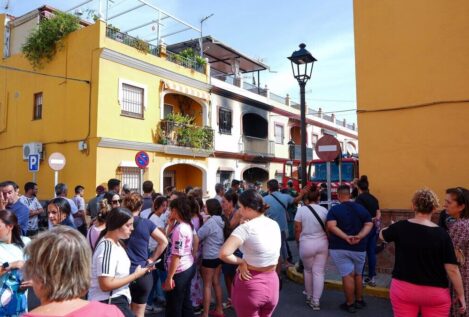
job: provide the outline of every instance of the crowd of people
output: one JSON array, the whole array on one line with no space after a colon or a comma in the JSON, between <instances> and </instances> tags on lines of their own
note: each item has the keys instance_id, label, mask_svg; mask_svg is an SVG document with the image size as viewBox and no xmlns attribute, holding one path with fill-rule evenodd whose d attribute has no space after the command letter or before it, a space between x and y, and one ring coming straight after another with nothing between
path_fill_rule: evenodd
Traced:
<instances>
[{"instance_id":1,"label":"crowd of people","mask_svg":"<svg viewBox=\"0 0 469 317\"><path fill-rule=\"evenodd\" d=\"M238 316L271 316L277 306L282 285L282 270L292 266L290 235L296 240L304 276L305 302L313 310L320 310L327 260L331 259L341 276L345 300L339 307L350 314L367 307L363 292L363 285L376 286L376 247L379 239L395 245L395 263L390 290L390 296L395 316L467 316L469 287L469 190L460 187L447 189L439 224L432 223L431 216L439 208L438 197L429 189L418 190L412 198L413 218L393 223L388 228L381 228L381 214L378 199L371 193L368 178L363 176L353 185L340 185L337 189L338 202L328 210L324 202L324 187L313 184L297 191L289 183L283 191L277 179L268 180L265 193L259 183L244 189L240 181L233 180L228 190L221 184L215 185L216 197L207 199L200 188L187 187L183 192L169 186L162 194L155 192L151 180L143 183L142 194L126 190L117 179L110 179L106 187L101 185L96 188L96 196L85 204L83 185L75 186L75 197L68 198L68 187L62 183L55 185L55 197L43 205L37 200L38 185L32 182L24 184L24 195L19 195L19 186L11 180L0 184L0 316L144 316L146 312L165 311L166 316L224 316L224 310L233 307ZM33 305L31 298L37 298L40 303Z\"/></svg>"}]
</instances>

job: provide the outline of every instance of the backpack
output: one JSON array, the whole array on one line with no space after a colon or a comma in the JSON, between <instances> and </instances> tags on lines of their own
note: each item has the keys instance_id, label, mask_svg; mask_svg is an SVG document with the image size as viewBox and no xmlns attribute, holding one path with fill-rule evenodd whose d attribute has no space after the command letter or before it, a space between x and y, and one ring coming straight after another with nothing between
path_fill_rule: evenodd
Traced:
<instances>
[{"instance_id":1,"label":"backpack","mask_svg":"<svg viewBox=\"0 0 469 317\"><path fill-rule=\"evenodd\" d=\"M5 316L11 315L15 316L25 312L27 308L27 300L24 291L20 289L23 275L19 269L13 269L1 277L0 282L1 287L0 290L0 316Z\"/></svg>"}]
</instances>

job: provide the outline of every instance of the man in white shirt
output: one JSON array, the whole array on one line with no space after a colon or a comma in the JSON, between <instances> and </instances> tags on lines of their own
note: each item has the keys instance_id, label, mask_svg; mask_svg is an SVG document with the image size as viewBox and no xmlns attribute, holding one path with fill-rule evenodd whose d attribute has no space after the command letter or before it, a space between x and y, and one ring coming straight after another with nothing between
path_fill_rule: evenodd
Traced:
<instances>
[{"instance_id":1,"label":"man in white shirt","mask_svg":"<svg viewBox=\"0 0 469 317\"><path fill-rule=\"evenodd\" d=\"M38 219L39 215L43 213L44 211L42 206L38 200L36 196L38 191L38 187L36 183L32 182L27 182L24 187L25 194L19 198L20 202L27 206L29 210L29 218L28 225L27 236L31 237L37 234L39 230L38 225Z\"/></svg>"}]
</instances>

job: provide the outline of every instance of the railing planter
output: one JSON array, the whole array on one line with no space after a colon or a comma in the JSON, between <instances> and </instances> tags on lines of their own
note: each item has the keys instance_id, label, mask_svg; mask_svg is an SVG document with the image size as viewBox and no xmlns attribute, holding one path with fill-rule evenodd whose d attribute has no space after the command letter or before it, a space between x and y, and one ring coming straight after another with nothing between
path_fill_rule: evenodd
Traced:
<instances>
[{"instance_id":1,"label":"railing planter","mask_svg":"<svg viewBox=\"0 0 469 317\"><path fill-rule=\"evenodd\" d=\"M158 143L165 145L170 145L207 150L213 149L214 134L212 129L208 127L202 127L190 124L178 123L174 121L165 119L160 121L160 124L158 128Z\"/></svg>"}]
</instances>

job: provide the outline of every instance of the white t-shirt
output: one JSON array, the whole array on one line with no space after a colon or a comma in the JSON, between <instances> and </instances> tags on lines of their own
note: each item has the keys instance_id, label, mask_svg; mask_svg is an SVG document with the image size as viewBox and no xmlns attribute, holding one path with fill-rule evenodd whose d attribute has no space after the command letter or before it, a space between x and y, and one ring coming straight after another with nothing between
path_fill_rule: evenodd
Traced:
<instances>
[{"instance_id":1,"label":"white t-shirt","mask_svg":"<svg viewBox=\"0 0 469 317\"><path fill-rule=\"evenodd\" d=\"M153 222L156 226L156 227L160 229L164 232L165 226L164 220L162 219L163 213L161 216L157 216L155 213L149 218L148 217L153 209L149 208L144 210L140 213L140 217L146 219L148 219ZM149 244L149 249L152 251L157 248L158 244L152 237L150 237Z\"/></svg>"},{"instance_id":2,"label":"white t-shirt","mask_svg":"<svg viewBox=\"0 0 469 317\"><path fill-rule=\"evenodd\" d=\"M0 242L0 265L6 262L24 261L26 260L24 254L24 249L23 249L12 243L6 243ZM21 237L21 238L25 246L25 247L29 244L31 240L27 237Z\"/></svg>"},{"instance_id":3,"label":"white t-shirt","mask_svg":"<svg viewBox=\"0 0 469 317\"><path fill-rule=\"evenodd\" d=\"M77 195L73 197L72 201L74 202L76 206L78 211L85 211L85 202L84 198L79 195ZM74 221L75 225L77 228L83 225L83 219L80 217L76 218L74 218Z\"/></svg>"},{"instance_id":4,"label":"white t-shirt","mask_svg":"<svg viewBox=\"0 0 469 317\"><path fill-rule=\"evenodd\" d=\"M260 216L240 225L233 231L232 235L240 239L243 243L240 248L243 254L243 258L249 265L257 267L265 267L277 264L280 255L281 241L281 235L279 225L273 220L265 216Z\"/></svg>"},{"instance_id":5,"label":"white t-shirt","mask_svg":"<svg viewBox=\"0 0 469 317\"><path fill-rule=\"evenodd\" d=\"M302 223L302 230L300 236L300 242L305 240L321 238L325 238L326 234L322 227L316 218L308 207L303 206L298 208L294 221ZM327 213L328 213L327 209L319 205L315 204L311 204L310 206L315 210L319 217L323 222L323 224L326 224Z\"/></svg>"},{"instance_id":6,"label":"white t-shirt","mask_svg":"<svg viewBox=\"0 0 469 317\"><path fill-rule=\"evenodd\" d=\"M101 301L109 299L109 297L115 298L123 295L127 297L129 303L132 301L128 284L112 291L112 295L110 297L110 292L103 292L99 286L98 277L103 276L121 278L125 277L129 275L131 263L124 248L120 244L116 244L111 240L103 238L96 247L92 259L91 286L89 290L88 299L92 301Z\"/></svg>"}]
</instances>

